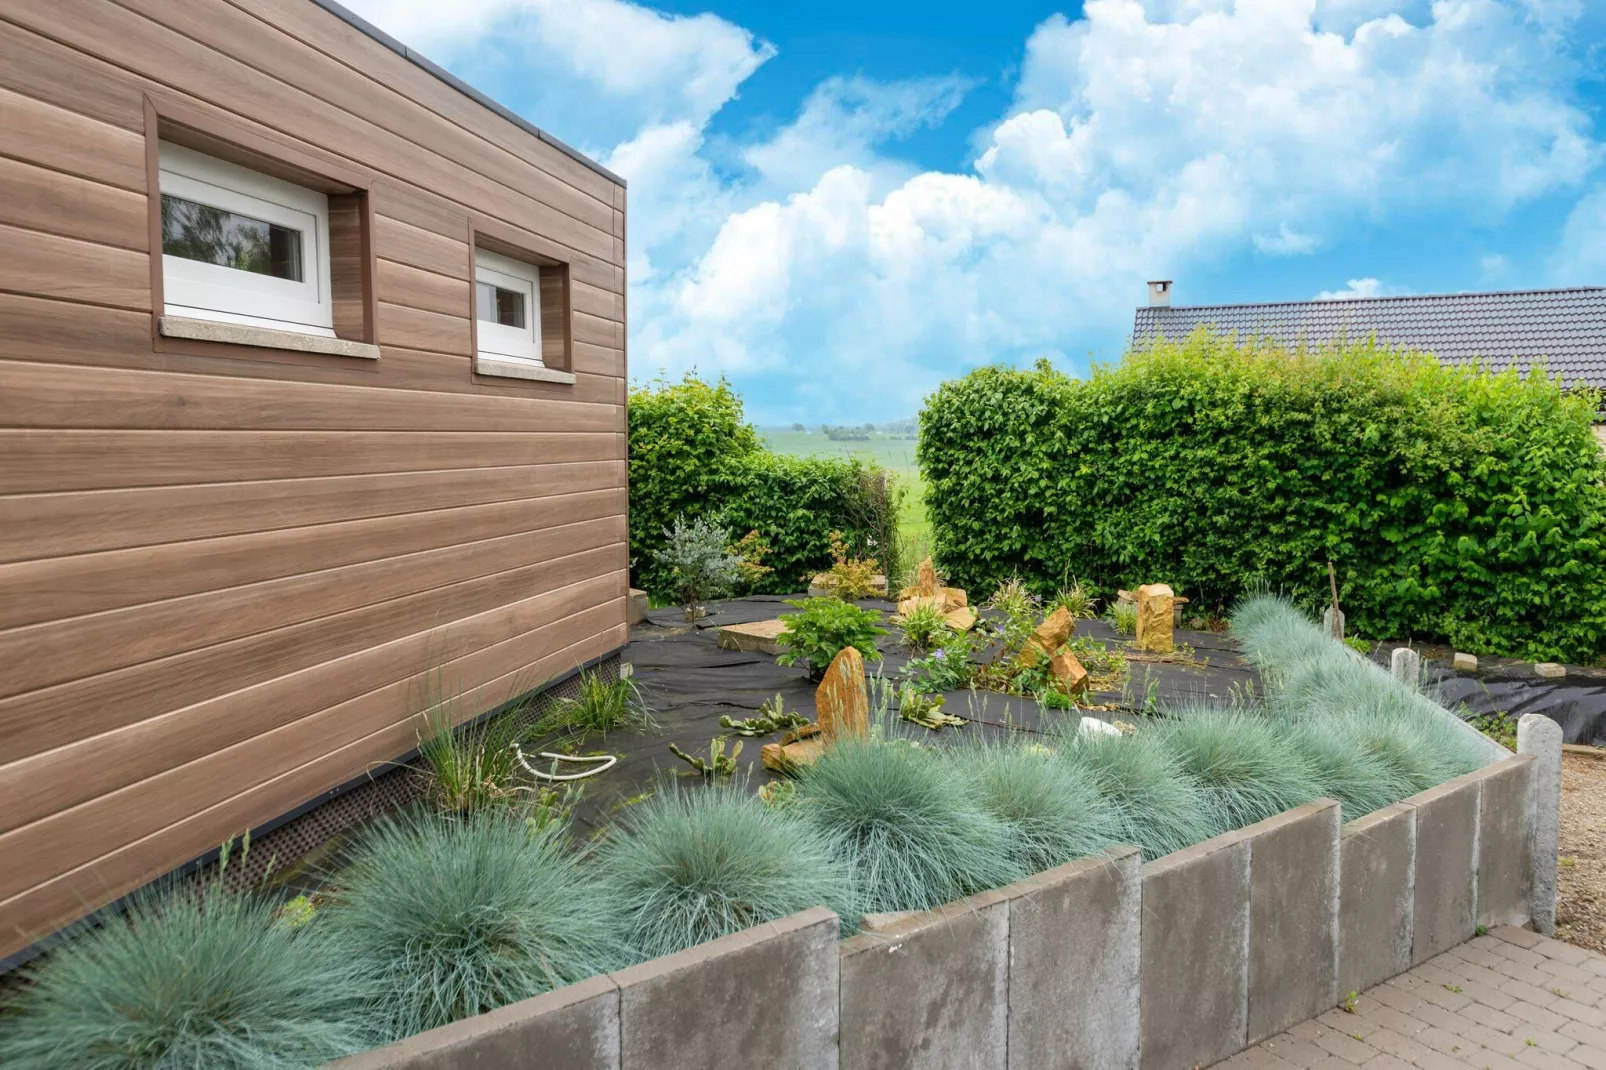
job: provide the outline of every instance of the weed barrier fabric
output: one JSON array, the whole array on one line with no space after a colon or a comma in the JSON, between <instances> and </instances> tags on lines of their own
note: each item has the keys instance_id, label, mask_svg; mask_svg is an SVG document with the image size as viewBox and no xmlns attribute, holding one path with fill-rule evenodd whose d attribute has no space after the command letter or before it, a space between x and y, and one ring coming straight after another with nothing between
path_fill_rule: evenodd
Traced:
<instances>
[{"instance_id":1,"label":"weed barrier fabric","mask_svg":"<svg viewBox=\"0 0 1606 1070\"><path fill-rule=\"evenodd\" d=\"M1591 745L1606 735L1606 672L1569 667L1567 678L1548 679L1535 676L1531 664L1518 662L1472 673L1453 672L1437 662L1424 664L1424 688L1450 710L1463 711L1468 717L1503 711L1514 718L1530 713L1542 714L1562 726L1565 743Z\"/></svg>"},{"instance_id":2,"label":"weed barrier fabric","mask_svg":"<svg viewBox=\"0 0 1606 1070\"><path fill-rule=\"evenodd\" d=\"M719 626L765 620L796 611L785 596L762 595L708 604L709 615L690 623L676 607L650 611L647 621L635 627L623 656L658 724L647 732L620 731L586 740L577 752L619 754L619 765L588 782L574 814L581 834L607 826L665 774L694 785L698 776L667 750L671 741L695 757L707 755L712 737L728 735L727 752L738 740L743 744L737 777L746 776L754 787L770 777L760 764L760 747L780 736L743 738L720 726L720 718L746 719L780 694L785 710L816 719L815 688L803 666L779 666L771 654L725 650L716 643ZM1130 660L1127 688L1085 697L1087 704L1121 706L1123 710L1049 711L1044 715L1033 698L981 691L945 693L943 710L976 723L934 731L895 718L888 727L890 734L926 745L949 745L977 735L998 739L1015 732L1034 734L1088 714L1112 720L1151 707L1186 701L1230 702L1235 695L1262 694L1258 675L1240 656L1226 635L1178 630L1177 641L1193 649L1196 663ZM890 633L877 642L884 659L870 664L870 672L896 682L910 659L895 625L884 624ZM1106 622L1079 620L1077 632L1117 647L1123 641ZM867 598L856 604L883 612L884 621L897 611L894 602ZM998 652L994 646L979 657L990 658Z\"/></svg>"}]
</instances>

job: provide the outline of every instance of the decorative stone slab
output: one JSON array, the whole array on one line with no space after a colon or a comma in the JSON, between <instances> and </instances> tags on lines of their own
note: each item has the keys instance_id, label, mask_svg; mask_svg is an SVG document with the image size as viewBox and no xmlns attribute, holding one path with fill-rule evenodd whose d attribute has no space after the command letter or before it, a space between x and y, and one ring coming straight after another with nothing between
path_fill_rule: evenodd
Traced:
<instances>
[{"instance_id":1,"label":"decorative stone slab","mask_svg":"<svg viewBox=\"0 0 1606 1070\"><path fill-rule=\"evenodd\" d=\"M483 1067L521 1067L535 1064L533 1053L539 1053L539 1064L575 1070L617 1070L620 1066L620 989L610 976L597 976L411 1037L391 1045L325 1064L324 1070L466 1070Z\"/></svg>"},{"instance_id":2,"label":"decorative stone slab","mask_svg":"<svg viewBox=\"0 0 1606 1070\"><path fill-rule=\"evenodd\" d=\"M1566 667L1562 664L1551 662L1536 663L1534 667L1536 675L1544 678L1555 679L1564 678L1567 674Z\"/></svg>"},{"instance_id":3,"label":"decorative stone slab","mask_svg":"<svg viewBox=\"0 0 1606 1070\"><path fill-rule=\"evenodd\" d=\"M939 582L932 557L928 556L917 567L915 587L918 596L929 597L940 594Z\"/></svg>"},{"instance_id":4,"label":"decorative stone slab","mask_svg":"<svg viewBox=\"0 0 1606 1070\"><path fill-rule=\"evenodd\" d=\"M1475 671L1478 667L1478 658L1474 655L1457 651L1453 657L1453 667L1459 671Z\"/></svg>"},{"instance_id":5,"label":"decorative stone slab","mask_svg":"<svg viewBox=\"0 0 1606 1070\"><path fill-rule=\"evenodd\" d=\"M1053 656L1069 639L1074 630L1075 620L1064 606L1060 606L1043 620L1023 646L1017 658L1018 662L1027 667L1034 666L1041 658Z\"/></svg>"},{"instance_id":6,"label":"decorative stone slab","mask_svg":"<svg viewBox=\"0 0 1606 1070\"><path fill-rule=\"evenodd\" d=\"M1474 773L1452 780L1403 801L1416 808L1417 838L1414 891L1412 966L1418 965L1475 936L1476 922L1477 841L1481 787L1481 775Z\"/></svg>"},{"instance_id":7,"label":"decorative stone slab","mask_svg":"<svg viewBox=\"0 0 1606 1070\"><path fill-rule=\"evenodd\" d=\"M1009 979L1008 1066L1013 1070L1067 1067L1107 1070L1134 1070L1138 1064L1141 938L1141 855L1135 847L1119 847L1102 856L1061 865L1004 890L1009 892Z\"/></svg>"},{"instance_id":8,"label":"decorative stone slab","mask_svg":"<svg viewBox=\"0 0 1606 1070\"><path fill-rule=\"evenodd\" d=\"M741 651L755 651L775 655L783 651L778 639L786 627L785 622L779 619L721 626L718 630L718 646L727 649Z\"/></svg>"},{"instance_id":9,"label":"decorative stone slab","mask_svg":"<svg viewBox=\"0 0 1606 1070\"><path fill-rule=\"evenodd\" d=\"M824 738L816 737L787 743L772 742L764 744L760 749L761 763L765 768L778 773L791 773L818 760L824 753Z\"/></svg>"},{"instance_id":10,"label":"decorative stone slab","mask_svg":"<svg viewBox=\"0 0 1606 1070\"><path fill-rule=\"evenodd\" d=\"M620 1070L704 1070L709 1067L748 1067L834 1070L838 1067L839 919L828 909L816 907L777 921L628 968L610 976L619 989ZM484 1064L488 1066L569 1067L546 1051L532 1050L519 1062Z\"/></svg>"},{"instance_id":11,"label":"decorative stone slab","mask_svg":"<svg viewBox=\"0 0 1606 1070\"><path fill-rule=\"evenodd\" d=\"M879 931L857 935L841 944L841 996L840 1067L849 1070L1004 1070L1009 1016L1009 900L1004 891L989 891L935 910L892 921Z\"/></svg>"},{"instance_id":12,"label":"decorative stone slab","mask_svg":"<svg viewBox=\"0 0 1606 1070\"><path fill-rule=\"evenodd\" d=\"M1174 592L1168 584L1141 585L1136 593L1137 615L1135 641L1140 650L1157 653L1171 653L1174 649L1173 630L1175 614Z\"/></svg>"},{"instance_id":13,"label":"decorative stone slab","mask_svg":"<svg viewBox=\"0 0 1606 1070\"><path fill-rule=\"evenodd\" d=\"M968 595L965 590L951 587L943 587L938 591L943 597L949 609L962 608L968 606Z\"/></svg>"},{"instance_id":14,"label":"decorative stone slab","mask_svg":"<svg viewBox=\"0 0 1606 1070\"><path fill-rule=\"evenodd\" d=\"M1358 993L1408 970L1411 966L1416 838L1416 809L1408 805L1394 804L1345 824L1341 838L1338 968L1338 991L1341 998L1351 991Z\"/></svg>"},{"instance_id":15,"label":"decorative stone slab","mask_svg":"<svg viewBox=\"0 0 1606 1070\"><path fill-rule=\"evenodd\" d=\"M1250 916L1247 1024L1247 1044L1253 1044L1333 1007L1338 1000L1336 976L1339 898L1340 810L1338 803L1324 798L1241 829L1250 849Z\"/></svg>"},{"instance_id":16,"label":"decorative stone slab","mask_svg":"<svg viewBox=\"0 0 1606 1070\"><path fill-rule=\"evenodd\" d=\"M649 594L642 590L632 588L628 590L627 613L627 622L631 625L643 623L647 618L650 606Z\"/></svg>"},{"instance_id":17,"label":"decorative stone slab","mask_svg":"<svg viewBox=\"0 0 1606 1070\"><path fill-rule=\"evenodd\" d=\"M1050 661L1051 672L1059 680L1067 695L1076 696L1088 688L1088 673L1079 660L1069 649L1061 649Z\"/></svg>"},{"instance_id":18,"label":"decorative stone slab","mask_svg":"<svg viewBox=\"0 0 1606 1070\"><path fill-rule=\"evenodd\" d=\"M1145 864L1142 871L1141 989L1140 1010L1142 1070L1178 1070L1215 1063L1243 1049L1246 1035L1250 896L1250 848L1241 833L1229 833Z\"/></svg>"},{"instance_id":19,"label":"decorative stone slab","mask_svg":"<svg viewBox=\"0 0 1606 1070\"><path fill-rule=\"evenodd\" d=\"M823 742L827 744L842 735L867 736L869 729L869 702L863 655L855 647L846 647L833 659L816 691L817 721L821 730Z\"/></svg>"},{"instance_id":20,"label":"decorative stone slab","mask_svg":"<svg viewBox=\"0 0 1606 1070\"><path fill-rule=\"evenodd\" d=\"M1479 819L1477 924L1491 928L1502 925L1522 926L1528 924L1532 868L1529 828L1530 793L1535 756L1523 753L1483 769Z\"/></svg>"},{"instance_id":21,"label":"decorative stone slab","mask_svg":"<svg viewBox=\"0 0 1606 1070\"><path fill-rule=\"evenodd\" d=\"M975 610L965 605L951 610L944 615L944 622L951 628L957 631L968 631L975 625L977 618Z\"/></svg>"},{"instance_id":22,"label":"decorative stone slab","mask_svg":"<svg viewBox=\"0 0 1606 1070\"><path fill-rule=\"evenodd\" d=\"M1421 675L1421 658L1417 651L1404 647L1393 649L1391 656L1391 675L1395 681L1413 689L1419 686Z\"/></svg>"}]
</instances>

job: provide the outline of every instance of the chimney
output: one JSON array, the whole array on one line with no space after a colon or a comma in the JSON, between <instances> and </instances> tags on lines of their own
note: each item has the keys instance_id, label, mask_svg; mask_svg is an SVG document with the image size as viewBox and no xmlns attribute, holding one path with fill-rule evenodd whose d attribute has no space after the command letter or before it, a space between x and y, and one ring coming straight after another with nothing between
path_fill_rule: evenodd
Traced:
<instances>
[{"instance_id":1,"label":"chimney","mask_svg":"<svg viewBox=\"0 0 1606 1070\"><path fill-rule=\"evenodd\" d=\"M1169 307L1171 303L1170 291L1172 284L1171 280L1148 281L1149 307Z\"/></svg>"}]
</instances>

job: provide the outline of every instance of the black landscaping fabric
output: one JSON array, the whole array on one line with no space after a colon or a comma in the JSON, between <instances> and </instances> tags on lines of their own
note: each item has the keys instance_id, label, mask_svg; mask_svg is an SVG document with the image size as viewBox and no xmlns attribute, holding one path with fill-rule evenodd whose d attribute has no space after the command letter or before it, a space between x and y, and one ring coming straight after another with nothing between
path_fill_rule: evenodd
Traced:
<instances>
[{"instance_id":1,"label":"black landscaping fabric","mask_svg":"<svg viewBox=\"0 0 1606 1070\"><path fill-rule=\"evenodd\" d=\"M1450 709L1462 708L1465 716L1504 712L1514 718L1529 713L1540 713L1562 725L1565 743L1597 745L1606 734L1606 670L1568 666L1565 678L1551 679L1537 676L1532 663L1484 658L1475 672L1458 672L1442 661L1430 661L1424 664L1424 687Z\"/></svg>"},{"instance_id":2,"label":"black landscaping fabric","mask_svg":"<svg viewBox=\"0 0 1606 1070\"><path fill-rule=\"evenodd\" d=\"M784 596L756 596L709 605L709 616L688 623L679 608L655 610L637 627L623 656L659 726L646 732L618 732L585 741L583 753L618 753L620 764L587 782L575 818L582 829L606 826L661 778L670 776L690 785L700 781L687 764L668 752L671 741L694 756L707 756L711 739L721 734L743 743L738 774L755 786L770 776L760 765L760 747L780 736L742 738L719 726L720 716L742 719L755 716L760 706L780 694L785 709L815 719L814 687L803 666L781 667L769 653L728 651L717 644L719 626L768 620L795 611ZM1126 689L1086 696L1085 704L1121 708L1041 711L1034 699L988 692L953 692L944 696L943 712L970 719L973 723L934 731L895 718L889 726L891 733L930 745L951 745L972 738L1038 734L1089 715L1106 720L1130 719L1146 709L1185 701L1228 702L1237 694L1259 693L1259 678L1223 634L1178 630L1175 640L1193 651L1193 662L1130 660ZM890 633L877 643L883 660L869 664L870 672L897 681L909 659L896 626L885 625ZM1102 621L1078 621L1078 632L1123 650L1127 642ZM857 603L890 618L897 608L891 601L867 599ZM985 661L996 649L978 656Z\"/></svg>"}]
</instances>

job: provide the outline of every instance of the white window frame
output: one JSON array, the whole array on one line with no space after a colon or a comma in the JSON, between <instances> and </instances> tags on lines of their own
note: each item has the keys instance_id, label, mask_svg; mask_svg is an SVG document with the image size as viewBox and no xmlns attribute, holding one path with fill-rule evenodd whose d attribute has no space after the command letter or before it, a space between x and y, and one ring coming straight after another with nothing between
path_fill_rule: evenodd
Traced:
<instances>
[{"instance_id":1,"label":"white window frame","mask_svg":"<svg viewBox=\"0 0 1606 1070\"><path fill-rule=\"evenodd\" d=\"M164 311L167 316L198 318L322 336L333 337L328 195L163 141L159 146L160 161L159 192L294 229L302 234L302 278L299 282L163 254Z\"/></svg>"},{"instance_id":2,"label":"white window frame","mask_svg":"<svg viewBox=\"0 0 1606 1070\"><path fill-rule=\"evenodd\" d=\"M539 265L476 248L473 300L475 312L478 356L543 368ZM515 328L478 318L478 285L482 282L524 294L526 303L526 328Z\"/></svg>"}]
</instances>

